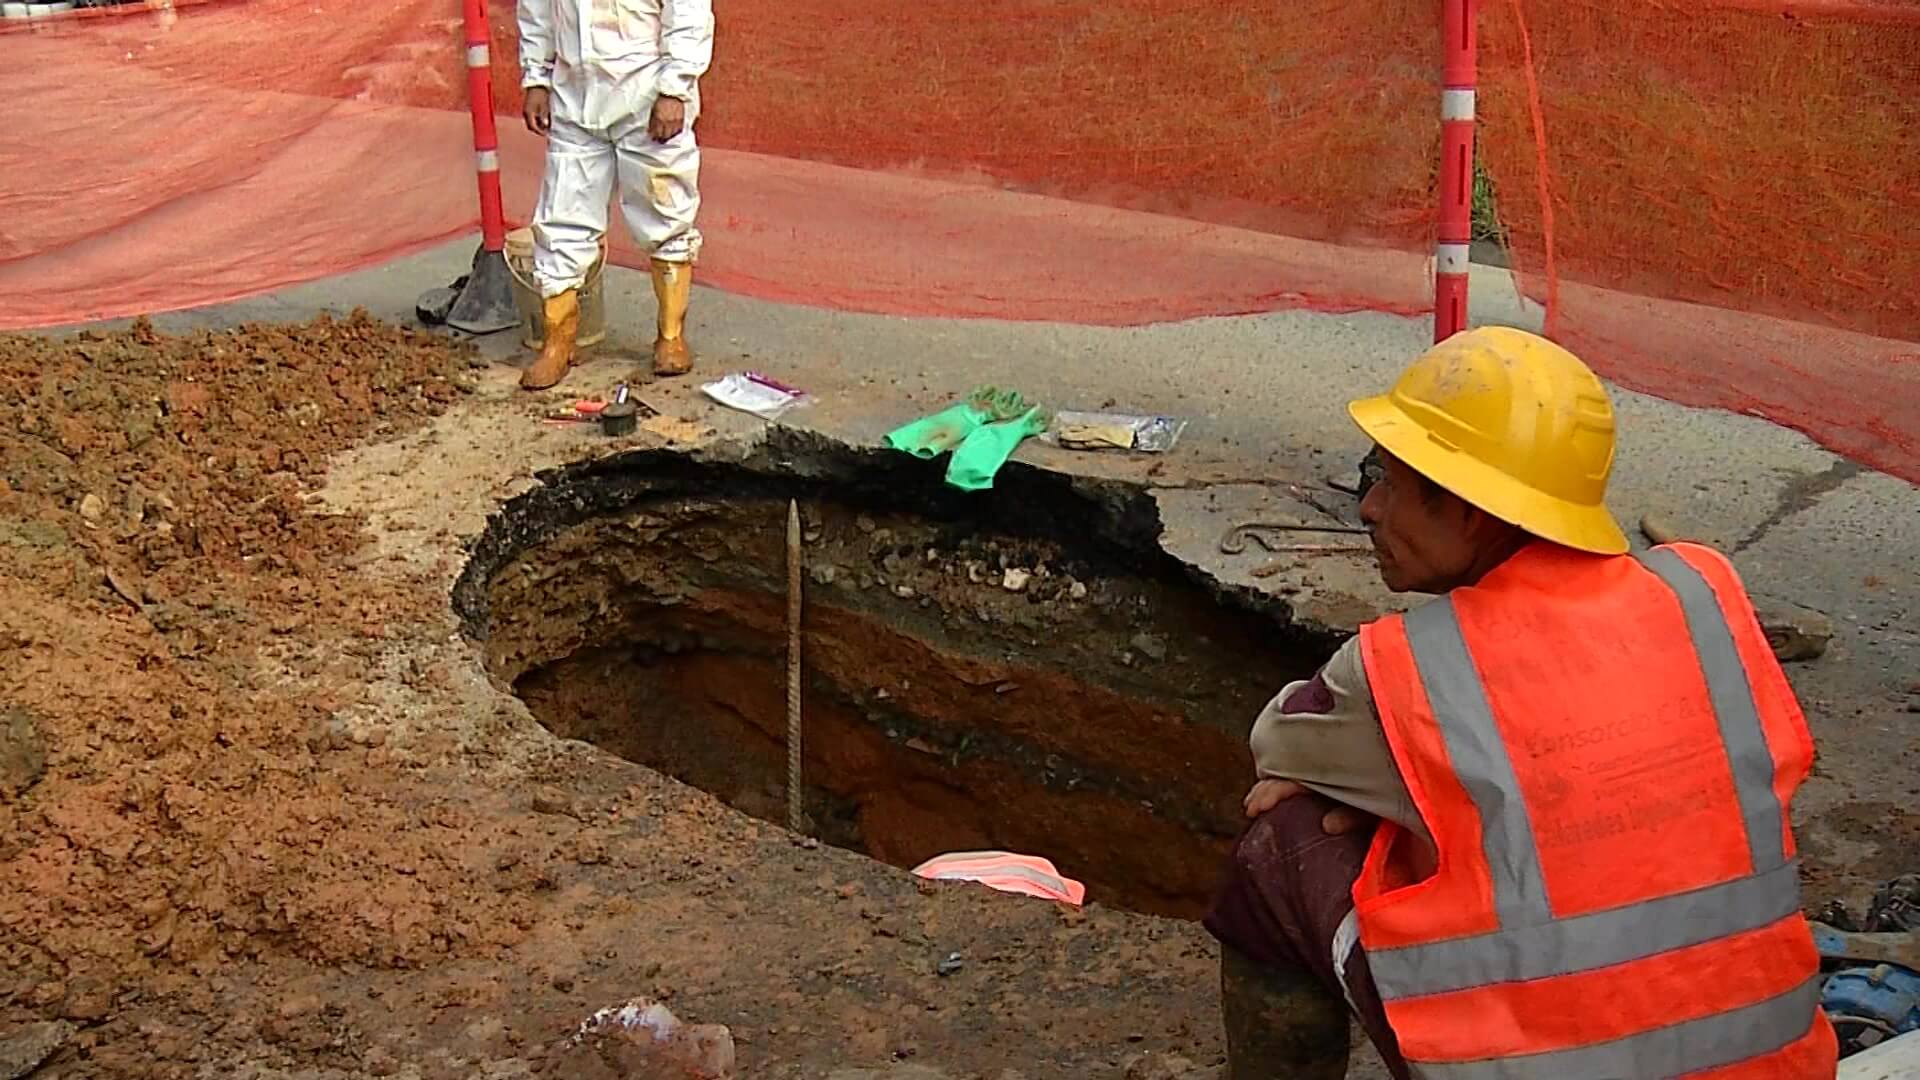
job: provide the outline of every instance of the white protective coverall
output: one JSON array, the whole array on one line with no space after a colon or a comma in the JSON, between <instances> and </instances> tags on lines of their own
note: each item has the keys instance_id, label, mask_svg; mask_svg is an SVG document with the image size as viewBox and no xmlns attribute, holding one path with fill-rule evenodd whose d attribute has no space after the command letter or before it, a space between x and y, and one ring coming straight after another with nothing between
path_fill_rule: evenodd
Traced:
<instances>
[{"instance_id":1,"label":"white protective coverall","mask_svg":"<svg viewBox=\"0 0 1920 1080\"><path fill-rule=\"evenodd\" d=\"M694 263L701 239L697 229L699 152L693 129L699 106L698 82L711 61L714 25L711 0L521 0L518 9L523 87L550 87L552 118L545 173L534 216L535 276L545 297L580 287L598 254L617 177L621 209L631 233L658 261ZM687 101L684 130L668 142L656 142L647 129L657 96Z\"/></svg>"}]
</instances>

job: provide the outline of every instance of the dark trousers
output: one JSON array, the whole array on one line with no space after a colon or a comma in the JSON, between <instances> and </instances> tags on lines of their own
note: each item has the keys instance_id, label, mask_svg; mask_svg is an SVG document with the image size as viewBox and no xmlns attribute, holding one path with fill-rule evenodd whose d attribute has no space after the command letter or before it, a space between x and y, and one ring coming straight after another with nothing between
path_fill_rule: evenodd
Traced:
<instances>
[{"instance_id":1,"label":"dark trousers","mask_svg":"<svg viewBox=\"0 0 1920 1080\"><path fill-rule=\"evenodd\" d=\"M1255 821L1239 841L1230 860L1227 879L1204 919L1204 926L1221 942L1261 967L1307 975L1337 999L1344 993L1335 969L1334 944L1341 923L1353 909L1351 890L1361 868L1372 836L1369 829L1332 837L1322 830L1322 816L1337 804L1319 795L1305 794L1287 799ZM1356 943L1345 959L1345 997L1396 1079L1407 1080L1409 1075L1368 968L1365 953Z\"/></svg>"}]
</instances>

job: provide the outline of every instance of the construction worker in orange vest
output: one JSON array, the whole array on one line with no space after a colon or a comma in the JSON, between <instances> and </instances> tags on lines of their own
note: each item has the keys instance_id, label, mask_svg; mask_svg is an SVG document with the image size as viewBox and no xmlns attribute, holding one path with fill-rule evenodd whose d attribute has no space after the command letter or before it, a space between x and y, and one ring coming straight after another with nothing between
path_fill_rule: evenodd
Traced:
<instances>
[{"instance_id":1,"label":"construction worker in orange vest","mask_svg":"<svg viewBox=\"0 0 1920 1080\"><path fill-rule=\"evenodd\" d=\"M1729 561L1709 548L1679 543L1636 554L1603 502L1615 450L1614 415L1604 386L1572 353L1522 330L1488 327L1459 334L1414 361L1387 395L1353 402L1349 413L1378 446L1386 470L1360 504L1387 587L1440 599L1365 625L1313 679L1287 686L1256 722L1251 739L1258 777L1245 802L1251 819L1205 924L1223 944L1222 993L1232 1079L1344 1077L1351 1010L1397 1077L1463 1080L1834 1077L1836 1038L1819 1008L1818 956L1800 906L1789 800L1809 771L1814 748L1802 714Z\"/></svg>"}]
</instances>

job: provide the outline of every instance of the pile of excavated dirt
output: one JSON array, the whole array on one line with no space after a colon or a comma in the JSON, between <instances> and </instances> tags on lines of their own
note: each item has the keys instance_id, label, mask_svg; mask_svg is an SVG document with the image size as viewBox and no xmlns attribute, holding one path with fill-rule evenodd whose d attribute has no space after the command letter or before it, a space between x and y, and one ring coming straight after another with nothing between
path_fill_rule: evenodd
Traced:
<instances>
[{"instance_id":1,"label":"pile of excavated dirt","mask_svg":"<svg viewBox=\"0 0 1920 1080\"><path fill-rule=\"evenodd\" d=\"M356 519L311 513L307 498L331 454L361 438L404 432L440 413L463 393L470 354L447 341L354 317L164 338L142 322L126 332L54 340L0 335L0 704L0 764L0 997L10 1009L97 1023L156 974L215 970L231 959L271 954L376 965L418 964L507 940L523 914L432 838L457 822L422 819L421 810L319 760L341 736L329 726L394 628L431 611L431 597L357 587L346 565L364 541ZM259 655L274 645L333 638L349 647L305 658L327 674L320 680L277 679Z\"/></svg>"}]
</instances>

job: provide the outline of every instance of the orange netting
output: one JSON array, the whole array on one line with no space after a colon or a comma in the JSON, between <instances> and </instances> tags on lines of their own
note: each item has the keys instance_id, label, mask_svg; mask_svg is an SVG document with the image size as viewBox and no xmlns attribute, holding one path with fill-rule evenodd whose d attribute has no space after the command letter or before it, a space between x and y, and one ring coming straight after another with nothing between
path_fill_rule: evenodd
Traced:
<instances>
[{"instance_id":1,"label":"orange netting","mask_svg":"<svg viewBox=\"0 0 1920 1080\"><path fill-rule=\"evenodd\" d=\"M1295 307L1426 311L1438 139L1439 1L991 0L967 4L889 0L718 0L719 50L704 89L704 281L755 295L869 311L1124 324ZM1482 150L1528 292L1550 305L1550 330L1622 383L1686 401L1762 413L1911 480L1920 473L1920 58L1920 0L1482 0ZM308 0L176 0L177 14L142 10L21 29L0 22L0 91L9 115L0 146L0 329L40 326L208 303L371 264L471 230L477 213L456 3L428 0L337 7ZM508 215L530 208L542 148L511 119L501 122ZM518 111L511 2L494 8L495 84L502 113ZM639 257L616 235L616 258Z\"/></svg>"},{"instance_id":2,"label":"orange netting","mask_svg":"<svg viewBox=\"0 0 1920 1080\"><path fill-rule=\"evenodd\" d=\"M1548 305L1548 332L1625 385L1681 401L1753 413L1810 433L1835 450L1920 481L1920 278L1920 2L1859 3L1744 0L1621 3L1616 0L1483 0L1481 153L1496 182L1517 268L1529 293Z\"/></svg>"}]
</instances>

